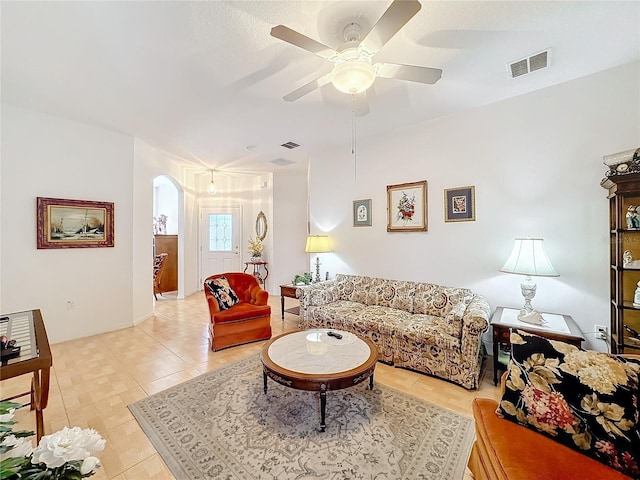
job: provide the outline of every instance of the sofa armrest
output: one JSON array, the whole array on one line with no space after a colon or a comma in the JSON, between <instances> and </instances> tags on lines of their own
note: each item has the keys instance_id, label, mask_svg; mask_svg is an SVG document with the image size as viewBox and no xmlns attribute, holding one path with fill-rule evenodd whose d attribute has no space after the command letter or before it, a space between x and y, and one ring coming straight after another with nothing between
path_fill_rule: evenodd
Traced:
<instances>
[{"instance_id":1,"label":"sofa armrest","mask_svg":"<svg viewBox=\"0 0 640 480\"><path fill-rule=\"evenodd\" d=\"M300 301L300 309L305 310L310 306L324 305L332 302L338 300L337 289L337 284L336 280L330 280L303 286L298 286L296 289L296 296Z\"/></svg>"},{"instance_id":2,"label":"sofa armrest","mask_svg":"<svg viewBox=\"0 0 640 480\"><path fill-rule=\"evenodd\" d=\"M475 294L466 309L463 316L463 323L462 338L463 342L466 336L479 337L488 330L489 326L490 312L490 307L486 298L481 295Z\"/></svg>"},{"instance_id":3,"label":"sofa armrest","mask_svg":"<svg viewBox=\"0 0 640 480\"><path fill-rule=\"evenodd\" d=\"M482 334L489 329L490 307L487 300L483 295L474 295L463 316L463 320L460 349L460 362L471 372L479 371L480 364L478 360L482 343ZM467 388L477 388L477 378L474 385L467 386Z\"/></svg>"}]
</instances>

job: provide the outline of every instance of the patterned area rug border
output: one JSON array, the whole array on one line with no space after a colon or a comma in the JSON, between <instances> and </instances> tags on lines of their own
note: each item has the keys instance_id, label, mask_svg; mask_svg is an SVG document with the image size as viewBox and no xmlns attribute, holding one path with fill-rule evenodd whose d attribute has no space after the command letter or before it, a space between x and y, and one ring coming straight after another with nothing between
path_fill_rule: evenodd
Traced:
<instances>
[{"instance_id":1,"label":"patterned area rug border","mask_svg":"<svg viewBox=\"0 0 640 480\"><path fill-rule=\"evenodd\" d=\"M270 380L267 395L263 390L262 367L258 354L209 372L129 405L130 410L177 480L220 478L239 480L263 479L400 480L462 480L474 435L472 419L378 383L369 391L367 382L345 390L329 392L327 398L327 432L319 433L319 396L313 392L295 390L281 386Z\"/></svg>"}]
</instances>

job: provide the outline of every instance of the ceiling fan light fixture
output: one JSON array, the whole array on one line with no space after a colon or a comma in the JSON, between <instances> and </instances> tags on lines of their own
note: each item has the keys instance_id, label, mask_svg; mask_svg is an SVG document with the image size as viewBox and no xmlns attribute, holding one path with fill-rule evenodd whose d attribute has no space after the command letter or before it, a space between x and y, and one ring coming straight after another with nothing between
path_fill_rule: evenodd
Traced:
<instances>
[{"instance_id":1,"label":"ceiling fan light fixture","mask_svg":"<svg viewBox=\"0 0 640 480\"><path fill-rule=\"evenodd\" d=\"M340 91L349 94L358 94L368 89L373 84L376 75L375 70L371 63L360 59L353 59L338 64L333 68L331 81L335 88Z\"/></svg>"}]
</instances>

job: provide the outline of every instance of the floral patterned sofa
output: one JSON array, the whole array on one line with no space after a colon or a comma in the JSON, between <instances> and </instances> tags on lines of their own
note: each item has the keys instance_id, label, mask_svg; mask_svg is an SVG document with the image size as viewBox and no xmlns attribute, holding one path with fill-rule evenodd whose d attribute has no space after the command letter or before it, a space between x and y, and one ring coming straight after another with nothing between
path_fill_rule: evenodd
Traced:
<instances>
[{"instance_id":1,"label":"floral patterned sofa","mask_svg":"<svg viewBox=\"0 0 640 480\"><path fill-rule=\"evenodd\" d=\"M338 274L335 279L297 288L296 294L300 301L300 328L334 328L352 332L371 339L378 348L380 361L446 379L469 389L477 388L481 364L481 336L489 327L490 306L484 297L473 293L470 289L449 287L427 283L391 280L362 276Z\"/></svg>"}]
</instances>

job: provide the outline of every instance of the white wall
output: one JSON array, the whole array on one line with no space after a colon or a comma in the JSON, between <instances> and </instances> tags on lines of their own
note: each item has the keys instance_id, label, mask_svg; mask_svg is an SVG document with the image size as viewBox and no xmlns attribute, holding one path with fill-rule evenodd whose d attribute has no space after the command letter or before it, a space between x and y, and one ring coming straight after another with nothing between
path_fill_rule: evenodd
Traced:
<instances>
[{"instance_id":1,"label":"white wall","mask_svg":"<svg viewBox=\"0 0 640 480\"><path fill-rule=\"evenodd\" d=\"M178 203L179 205L178 191L175 185L165 176L160 176L153 179L154 190L153 197L154 201L153 218L159 218L161 214L167 216L166 225L166 230L161 234L172 235L178 235L179 214Z\"/></svg>"},{"instance_id":2,"label":"white wall","mask_svg":"<svg viewBox=\"0 0 640 480\"><path fill-rule=\"evenodd\" d=\"M572 315L592 348L606 350L606 345L593 337L594 324L609 324L608 219L606 192L598 185L606 172L601 156L640 146L639 87L639 64L632 64L389 134L383 138L358 138L358 175L355 181L349 147L316 154L311 160L310 190L311 233L329 233L334 241L334 252L323 256L323 269L335 273L357 273L380 277L423 281L470 288L487 296L491 306L520 306L523 302L519 287L522 277L497 272L510 253L515 236L543 236L550 259L561 276L556 278L537 278L538 292L533 304L536 309ZM424 180L428 181L428 232L410 233L386 232L386 185ZM477 214L475 222L444 223L444 188L475 185ZM372 198L373 227L352 227L352 200Z\"/></svg>"},{"instance_id":3,"label":"white wall","mask_svg":"<svg viewBox=\"0 0 640 480\"><path fill-rule=\"evenodd\" d=\"M133 137L4 104L2 108L2 158L1 193L2 215L0 222L2 235L0 255L1 261L0 312L12 312L33 309L41 309L51 343L130 326L132 318L132 242L133 210L132 183ZM115 248L36 249L36 200L37 196L115 202ZM68 300L73 301L73 309L66 308Z\"/></svg>"},{"instance_id":4,"label":"white wall","mask_svg":"<svg viewBox=\"0 0 640 480\"><path fill-rule=\"evenodd\" d=\"M181 159L136 139L134 144L133 183L134 207L134 255L133 260L134 282L134 322L138 322L153 315L152 266L153 250L151 222L153 217L153 186L154 178L164 175L171 178L178 190L178 206L177 210L178 224L178 298L182 298L198 291L198 214L196 178L193 170Z\"/></svg>"},{"instance_id":5,"label":"white wall","mask_svg":"<svg viewBox=\"0 0 640 480\"><path fill-rule=\"evenodd\" d=\"M275 262L271 269L271 275L274 280L271 284L271 293L280 295L279 286L290 283L296 274L300 274L308 270L308 258L304 251L307 233L307 193L308 175L306 170L283 170L275 172L273 180L273 219L269 218L270 235L273 240Z\"/></svg>"}]
</instances>

